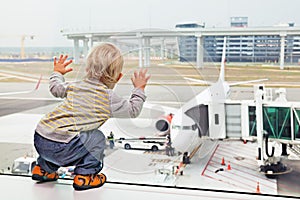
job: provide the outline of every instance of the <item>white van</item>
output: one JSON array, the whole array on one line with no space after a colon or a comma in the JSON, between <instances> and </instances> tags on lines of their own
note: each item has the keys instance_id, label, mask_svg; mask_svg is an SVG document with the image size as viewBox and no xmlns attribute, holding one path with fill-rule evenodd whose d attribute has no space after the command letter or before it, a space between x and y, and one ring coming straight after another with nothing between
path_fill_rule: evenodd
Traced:
<instances>
[{"instance_id":1,"label":"white van","mask_svg":"<svg viewBox=\"0 0 300 200\"><path fill-rule=\"evenodd\" d=\"M119 146L124 148L125 149L148 149L153 151L164 150L165 148L165 141L166 141L165 137L153 138L148 138L142 137L140 138L133 138L127 139L123 138L117 139L115 141L116 146Z\"/></svg>"}]
</instances>

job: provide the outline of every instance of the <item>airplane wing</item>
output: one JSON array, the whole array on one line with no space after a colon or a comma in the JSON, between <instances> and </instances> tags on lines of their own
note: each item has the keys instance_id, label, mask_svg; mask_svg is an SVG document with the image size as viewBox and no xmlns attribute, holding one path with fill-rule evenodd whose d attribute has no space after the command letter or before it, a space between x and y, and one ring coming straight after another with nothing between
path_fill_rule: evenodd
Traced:
<instances>
[{"instance_id":1,"label":"airplane wing","mask_svg":"<svg viewBox=\"0 0 300 200\"><path fill-rule=\"evenodd\" d=\"M259 79L255 80L244 81L233 83L229 83L229 86L241 85L251 83L260 82L268 80L269 79Z\"/></svg>"},{"instance_id":2,"label":"airplane wing","mask_svg":"<svg viewBox=\"0 0 300 200\"><path fill-rule=\"evenodd\" d=\"M172 107L159 105L157 104L153 104L146 102L145 102L143 106L144 107L149 109L158 111L167 113L170 114L168 113L173 113L173 114L177 112L179 110L177 109Z\"/></svg>"},{"instance_id":3,"label":"airplane wing","mask_svg":"<svg viewBox=\"0 0 300 200\"><path fill-rule=\"evenodd\" d=\"M206 85L210 85L213 83L211 82L198 79L191 78L185 77L184 78L184 79L195 82Z\"/></svg>"},{"instance_id":4,"label":"airplane wing","mask_svg":"<svg viewBox=\"0 0 300 200\"><path fill-rule=\"evenodd\" d=\"M23 94L30 93L35 91L39 88L41 80L42 80L42 75L41 75L34 89L30 90L23 91L9 92L0 93L0 96L4 96L18 94Z\"/></svg>"}]
</instances>

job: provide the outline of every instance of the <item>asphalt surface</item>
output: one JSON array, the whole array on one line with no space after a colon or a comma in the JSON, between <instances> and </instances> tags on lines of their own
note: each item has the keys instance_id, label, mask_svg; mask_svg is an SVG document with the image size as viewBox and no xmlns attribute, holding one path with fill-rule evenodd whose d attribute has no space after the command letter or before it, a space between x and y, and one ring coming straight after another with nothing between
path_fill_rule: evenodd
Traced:
<instances>
[{"instance_id":1,"label":"asphalt surface","mask_svg":"<svg viewBox=\"0 0 300 200\"><path fill-rule=\"evenodd\" d=\"M285 160L283 163L287 165L290 168L292 168L292 172L291 172L287 174L281 175L277 177L277 182L278 192L280 195L295 196L300 197L300 161L296 160Z\"/></svg>"},{"instance_id":2,"label":"asphalt surface","mask_svg":"<svg viewBox=\"0 0 300 200\"><path fill-rule=\"evenodd\" d=\"M40 107L42 107L56 103L58 102L54 100L38 100L20 99L15 99L11 98L13 99L0 99L0 116L4 116L10 114L17 113L32 109Z\"/></svg>"}]
</instances>

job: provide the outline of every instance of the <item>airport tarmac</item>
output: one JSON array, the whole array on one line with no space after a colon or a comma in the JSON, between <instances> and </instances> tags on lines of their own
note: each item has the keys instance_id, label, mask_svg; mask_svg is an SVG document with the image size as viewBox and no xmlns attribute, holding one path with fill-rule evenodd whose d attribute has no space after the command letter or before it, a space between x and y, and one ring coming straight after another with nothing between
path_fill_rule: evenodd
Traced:
<instances>
[{"instance_id":1,"label":"airport tarmac","mask_svg":"<svg viewBox=\"0 0 300 200\"><path fill-rule=\"evenodd\" d=\"M259 174L255 165L255 153L253 152L254 144L250 143L245 146L241 142L229 143L218 141L208 141L203 141L201 148L193 159L191 164L184 169L183 176L168 176L157 173L161 169L170 169L170 167L180 163L182 156L176 156L170 157L161 152L154 153L146 151L134 150L126 151L117 147L114 151L107 150L107 154L104 171L108 176L110 181L118 181L132 183L141 183L170 186L227 190L232 191L255 192L257 186L257 182L261 182L261 191L266 194L279 194L300 196L299 181L292 180L294 184L292 188L285 181L289 181L291 178L280 178L277 180L267 180L264 175ZM42 83L38 91L31 94L4 96L0 96L0 125L1 129L0 138L1 159L3 159L0 169L5 168L17 157L32 153L33 134L36 124L44 114L60 103L60 101L52 97L49 93L47 83ZM111 120L103 126L103 130L107 135L112 129L116 137L151 136L154 134L155 130L153 126L154 119L162 115L162 112L144 109L139 119L133 120ZM155 104L172 106L176 108L207 87L180 85L160 85L156 84L147 86L147 101ZM244 87L233 87L231 94L231 99L253 99L253 89ZM0 83L0 91L7 91L25 89L34 87L35 83ZM231 172L223 171L215 173L216 170L223 167L218 164L223 156L227 158L232 158L231 164L232 168ZM132 88L129 84L125 83L116 86L116 91L122 96L128 97ZM287 98L291 101L298 101L300 97L299 89L295 88L287 88ZM235 156L227 148L233 148L234 144L246 149ZM299 177L299 172L296 166L291 177ZM246 161L252 163L245 166L239 163ZM244 161L238 161L235 157L244 157ZM295 193L290 193L287 189L291 188ZM251 171L251 174L245 175L245 172ZM297 163L292 165L298 166Z\"/></svg>"}]
</instances>

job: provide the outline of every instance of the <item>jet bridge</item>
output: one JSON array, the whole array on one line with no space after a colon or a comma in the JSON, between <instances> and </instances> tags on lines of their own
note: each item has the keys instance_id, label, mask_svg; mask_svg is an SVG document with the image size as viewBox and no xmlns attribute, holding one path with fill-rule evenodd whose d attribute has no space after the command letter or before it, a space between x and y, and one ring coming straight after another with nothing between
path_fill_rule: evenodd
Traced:
<instances>
[{"instance_id":1,"label":"jet bridge","mask_svg":"<svg viewBox=\"0 0 300 200\"><path fill-rule=\"evenodd\" d=\"M276 139L283 143L300 143L300 103L298 102L291 102L283 104L281 103L271 102L273 103L264 104L262 109L263 111L263 129L268 133L270 138ZM257 136L256 117L255 110L256 112L256 107L250 105L248 114L249 116L249 136Z\"/></svg>"},{"instance_id":2,"label":"jet bridge","mask_svg":"<svg viewBox=\"0 0 300 200\"><path fill-rule=\"evenodd\" d=\"M269 134L269 138L278 140L282 143L294 144L292 143L300 144L300 102L283 102L270 101L262 103L262 119L263 123L262 126L263 130ZM239 101L241 102L233 101L234 102L227 101L225 104L225 116L226 138L248 138L257 136L256 108L253 101Z\"/></svg>"},{"instance_id":3,"label":"jet bridge","mask_svg":"<svg viewBox=\"0 0 300 200\"><path fill-rule=\"evenodd\" d=\"M257 136L257 132L256 109L255 100L226 100L225 102L211 103L198 105L186 111L185 114L191 118L196 124L191 128L198 129L198 133L199 137L206 136L211 138L220 139L230 138L235 139L252 139ZM276 140L286 144L300 144L300 102L289 102L281 95L273 101L272 95L267 95L262 98L262 130L268 133L268 137L272 140L276 139ZM267 90L267 94L272 94L271 90Z\"/></svg>"}]
</instances>

